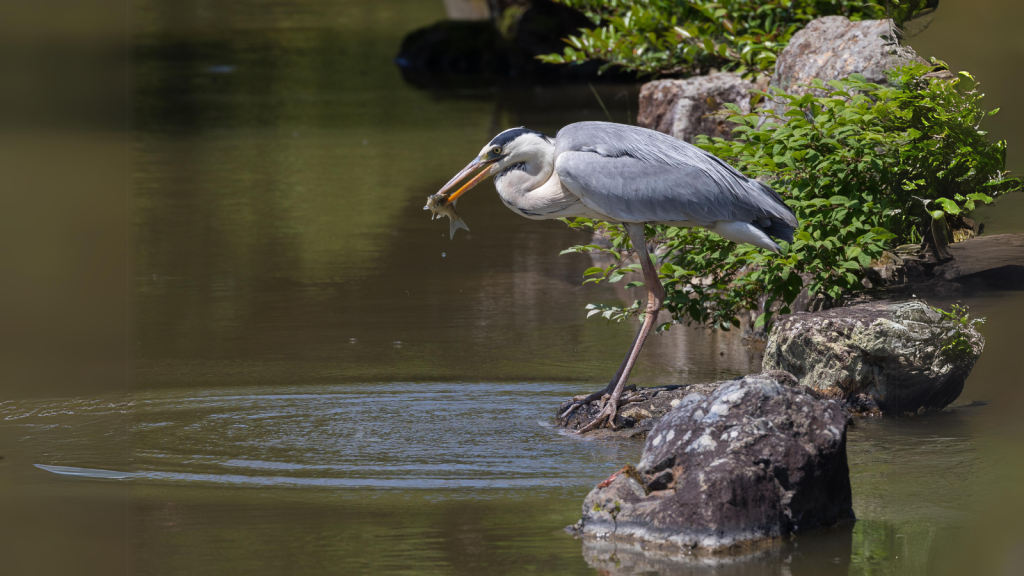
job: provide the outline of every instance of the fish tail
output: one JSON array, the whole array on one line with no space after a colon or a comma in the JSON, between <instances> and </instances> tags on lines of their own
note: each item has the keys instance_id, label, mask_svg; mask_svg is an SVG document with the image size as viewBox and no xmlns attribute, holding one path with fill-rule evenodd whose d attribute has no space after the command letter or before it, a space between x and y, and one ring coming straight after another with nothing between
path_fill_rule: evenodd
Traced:
<instances>
[{"instance_id":1,"label":"fish tail","mask_svg":"<svg viewBox=\"0 0 1024 576\"><path fill-rule=\"evenodd\" d=\"M455 233L457 229L464 229L468 232L470 230L464 221L459 217L450 219L450 239L453 239Z\"/></svg>"}]
</instances>

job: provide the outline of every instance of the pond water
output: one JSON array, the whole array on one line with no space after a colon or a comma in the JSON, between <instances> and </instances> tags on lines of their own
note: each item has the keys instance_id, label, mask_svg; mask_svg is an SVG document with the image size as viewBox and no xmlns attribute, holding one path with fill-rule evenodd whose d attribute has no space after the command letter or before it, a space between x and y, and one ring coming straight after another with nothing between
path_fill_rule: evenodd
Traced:
<instances>
[{"instance_id":1,"label":"pond water","mask_svg":"<svg viewBox=\"0 0 1024 576\"><path fill-rule=\"evenodd\" d=\"M552 133L565 123L606 117L587 86L434 95L405 86L391 60L404 33L444 17L442 1L251 0L240 3L138 1L133 56L133 384L125 396L0 401L0 552L4 574L552 574L633 573L644 569L624 552L588 549L561 530L578 519L583 496L599 481L640 455L637 442L573 437L552 426L552 411L564 397L597 389L614 373L636 327L584 319L583 305L633 297L616 289L579 285L587 256L557 256L561 249L588 239L556 222L532 222L513 215L485 184L462 200L459 211L472 230L449 241L447 222L430 221L422 203L502 128L524 125ZM1024 566L1024 424L1017 415L1024 398L1018 335L1024 320L1024 293L966 295L975 315L986 316L987 347L958 402L944 412L915 418L859 420L848 436L856 523L839 531L803 537L755 558L657 565L660 573L859 574L1020 573ZM1002 113L991 133L1011 141L1010 168L1024 172L1024 112L1014 105L1022 55L1017 4L949 2L914 46L977 75ZM761 359L733 334L677 328L649 342L632 382L643 384L713 381L758 371ZM992 232L1024 231L1024 203L1018 195L979 215ZM637 86L601 86L600 93L616 121L634 117Z\"/></svg>"}]
</instances>

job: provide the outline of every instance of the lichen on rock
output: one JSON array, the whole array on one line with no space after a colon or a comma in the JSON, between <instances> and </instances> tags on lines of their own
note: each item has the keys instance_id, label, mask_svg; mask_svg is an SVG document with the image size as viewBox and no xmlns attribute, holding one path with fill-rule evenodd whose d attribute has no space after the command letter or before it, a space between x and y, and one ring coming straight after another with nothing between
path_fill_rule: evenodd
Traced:
<instances>
[{"instance_id":1,"label":"lichen on rock","mask_svg":"<svg viewBox=\"0 0 1024 576\"><path fill-rule=\"evenodd\" d=\"M651 546L687 552L698 550L712 552L751 546L799 532L833 525L853 518L846 452L846 430L850 416L840 403L822 398L804 386L782 384L770 378L749 377L724 384L708 395L693 393L686 395L650 432L635 474L618 472L591 491L584 501L582 519L570 529L580 536L645 542Z\"/></svg>"},{"instance_id":2,"label":"lichen on rock","mask_svg":"<svg viewBox=\"0 0 1024 576\"><path fill-rule=\"evenodd\" d=\"M955 322L919 300L901 302L876 302L812 313L800 313L780 318L772 329L764 357L763 369L790 371L802 384L812 387L825 396L856 404L876 405L884 413L902 414L916 412L922 409L941 409L953 402L961 393L966 379L984 347L984 337L971 325L958 328ZM942 350L955 331L968 341L963 353L953 356Z\"/></svg>"}]
</instances>

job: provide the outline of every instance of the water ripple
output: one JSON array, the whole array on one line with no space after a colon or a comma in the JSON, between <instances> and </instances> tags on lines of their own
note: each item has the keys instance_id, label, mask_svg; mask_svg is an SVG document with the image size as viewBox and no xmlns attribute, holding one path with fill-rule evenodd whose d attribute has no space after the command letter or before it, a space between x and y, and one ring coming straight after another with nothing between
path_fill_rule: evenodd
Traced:
<instances>
[{"instance_id":1,"label":"water ripple","mask_svg":"<svg viewBox=\"0 0 1024 576\"><path fill-rule=\"evenodd\" d=\"M131 481L301 487L454 488L499 488L588 486L639 454L640 443L617 440L588 440L568 435L551 425L551 414L560 399L581 391L576 384L451 384L389 383L307 388L228 390L201 393L157 392L138 394L122 401L80 399L58 402L25 402L0 404L0 418L17 423L28 445L21 448L39 464L62 467L63 473L94 478L130 477Z\"/></svg>"}]
</instances>

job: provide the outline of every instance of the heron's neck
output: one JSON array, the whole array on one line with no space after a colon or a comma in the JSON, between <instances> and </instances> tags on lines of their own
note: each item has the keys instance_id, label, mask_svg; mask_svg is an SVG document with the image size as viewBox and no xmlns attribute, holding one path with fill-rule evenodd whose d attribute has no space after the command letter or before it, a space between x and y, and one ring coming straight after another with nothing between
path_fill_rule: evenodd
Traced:
<instances>
[{"instance_id":1,"label":"heron's neck","mask_svg":"<svg viewBox=\"0 0 1024 576\"><path fill-rule=\"evenodd\" d=\"M554 146L546 143L532 153L519 158L496 175L494 181L497 190L504 199L512 201L544 185L551 177L554 167Z\"/></svg>"}]
</instances>

